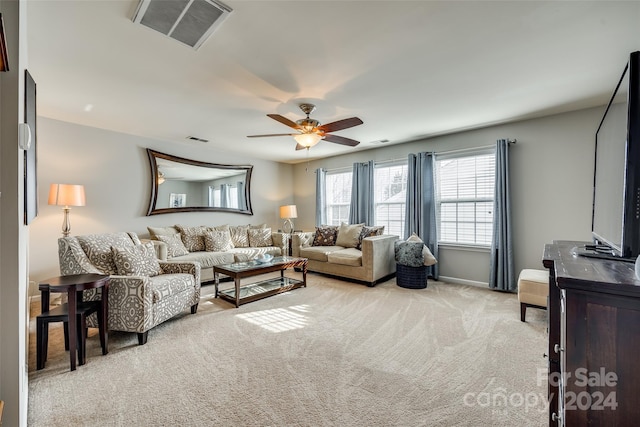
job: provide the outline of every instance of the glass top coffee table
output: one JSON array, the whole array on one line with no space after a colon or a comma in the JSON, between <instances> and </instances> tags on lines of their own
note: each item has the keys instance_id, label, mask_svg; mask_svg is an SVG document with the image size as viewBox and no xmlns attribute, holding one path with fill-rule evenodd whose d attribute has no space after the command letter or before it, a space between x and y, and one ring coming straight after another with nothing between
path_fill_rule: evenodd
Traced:
<instances>
[{"instance_id":1,"label":"glass top coffee table","mask_svg":"<svg viewBox=\"0 0 640 427\"><path fill-rule=\"evenodd\" d=\"M255 260L230 264L219 265L213 267L215 284L215 296L235 304L236 308L243 304L302 287L306 287L307 259L287 256L274 257L269 263L260 263ZM254 283L240 284L243 278L256 276L280 270L280 277L271 278ZM233 289L219 290L220 273L233 278L235 285ZM290 268L295 268L300 270L302 274L302 280L284 276L284 271Z\"/></svg>"}]
</instances>

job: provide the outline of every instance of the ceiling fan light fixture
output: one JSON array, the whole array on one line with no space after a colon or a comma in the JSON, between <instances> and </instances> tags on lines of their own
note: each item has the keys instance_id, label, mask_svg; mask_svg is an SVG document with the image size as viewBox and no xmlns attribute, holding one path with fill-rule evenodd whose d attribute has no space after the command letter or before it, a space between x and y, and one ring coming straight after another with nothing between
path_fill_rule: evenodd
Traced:
<instances>
[{"instance_id":1,"label":"ceiling fan light fixture","mask_svg":"<svg viewBox=\"0 0 640 427\"><path fill-rule=\"evenodd\" d=\"M294 134L294 138L299 145L309 148L319 143L322 138L322 136L318 134L314 133L303 133L295 135Z\"/></svg>"}]
</instances>

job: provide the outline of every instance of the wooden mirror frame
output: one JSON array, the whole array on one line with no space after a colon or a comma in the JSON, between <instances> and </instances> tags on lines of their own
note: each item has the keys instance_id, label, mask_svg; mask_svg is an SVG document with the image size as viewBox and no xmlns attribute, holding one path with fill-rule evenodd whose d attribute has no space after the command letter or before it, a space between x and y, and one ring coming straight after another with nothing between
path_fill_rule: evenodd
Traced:
<instances>
[{"instance_id":1,"label":"wooden mirror frame","mask_svg":"<svg viewBox=\"0 0 640 427\"><path fill-rule=\"evenodd\" d=\"M186 212L223 212L253 215L250 194L250 184L253 165L230 165L210 163L188 159L159 152L151 149L147 149L148 158L150 163L151 177L151 186L149 207L146 216L160 214ZM157 208L157 202L159 190L159 184L158 179L160 170L158 164L157 159L163 159L169 161L197 167L212 169L220 169L226 171L233 170L244 171L245 175L244 195L245 209L236 208L205 206L191 206L179 207Z\"/></svg>"}]
</instances>

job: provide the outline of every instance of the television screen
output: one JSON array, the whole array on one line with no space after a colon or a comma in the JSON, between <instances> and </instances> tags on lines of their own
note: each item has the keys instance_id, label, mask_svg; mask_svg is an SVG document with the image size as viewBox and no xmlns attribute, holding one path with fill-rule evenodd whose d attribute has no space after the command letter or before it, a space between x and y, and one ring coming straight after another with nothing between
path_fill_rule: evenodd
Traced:
<instances>
[{"instance_id":1,"label":"television screen","mask_svg":"<svg viewBox=\"0 0 640 427\"><path fill-rule=\"evenodd\" d=\"M595 172L594 183L593 222L592 227L593 235L597 242L609 246L617 256L622 256L624 244L624 235L623 231L625 206L625 185L627 157L628 85L629 75L627 67L618 85L598 130L596 134Z\"/></svg>"}]
</instances>

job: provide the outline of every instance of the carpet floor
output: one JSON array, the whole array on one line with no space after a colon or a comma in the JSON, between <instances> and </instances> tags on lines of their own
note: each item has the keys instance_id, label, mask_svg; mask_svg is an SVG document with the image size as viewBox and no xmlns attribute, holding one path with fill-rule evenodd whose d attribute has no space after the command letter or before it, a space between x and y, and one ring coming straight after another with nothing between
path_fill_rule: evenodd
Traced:
<instances>
[{"instance_id":1,"label":"carpet floor","mask_svg":"<svg viewBox=\"0 0 640 427\"><path fill-rule=\"evenodd\" d=\"M138 347L136 334L110 332L108 355L102 357L97 333L92 329L87 344L87 363L70 373L68 353L64 351L61 324L51 324L48 361L44 370L35 370L35 320L30 325L28 426L34 426L514 426L547 425L546 372L546 311L529 309L526 323L520 322L517 296L474 287L430 281L427 289L413 290L397 287L393 278L372 288L310 273L307 287L234 308L230 303L212 297L213 286L205 286L197 315L187 312L150 330L148 344Z\"/></svg>"}]
</instances>

